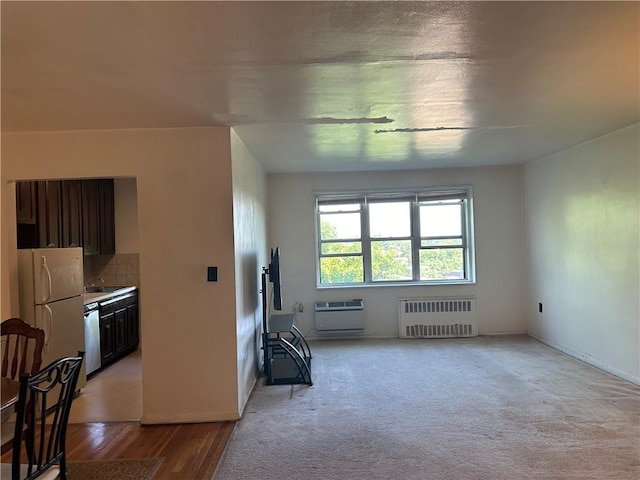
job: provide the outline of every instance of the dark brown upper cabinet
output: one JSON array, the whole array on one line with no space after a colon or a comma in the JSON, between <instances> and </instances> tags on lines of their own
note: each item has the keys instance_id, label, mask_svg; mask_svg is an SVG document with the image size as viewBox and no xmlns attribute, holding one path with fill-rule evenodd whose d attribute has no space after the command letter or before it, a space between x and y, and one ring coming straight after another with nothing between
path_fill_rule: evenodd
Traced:
<instances>
[{"instance_id":1,"label":"dark brown upper cabinet","mask_svg":"<svg viewBox=\"0 0 640 480\"><path fill-rule=\"evenodd\" d=\"M37 220L37 197L36 195L37 183L30 181L28 182L16 182L16 196L17 218L17 223L20 224L35 225Z\"/></svg>"},{"instance_id":2,"label":"dark brown upper cabinet","mask_svg":"<svg viewBox=\"0 0 640 480\"><path fill-rule=\"evenodd\" d=\"M104 254L115 254L115 226L114 203L114 184L113 179L100 179L98 180L82 180L82 199L83 243L85 255Z\"/></svg>"},{"instance_id":3,"label":"dark brown upper cabinet","mask_svg":"<svg viewBox=\"0 0 640 480\"><path fill-rule=\"evenodd\" d=\"M83 247L85 255L106 254L115 254L115 244L114 184L113 179L102 179L98 180L69 180L18 182L16 186L17 222L17 248L60 247Z\"/></svg>"},{"instance_id":4,"label":"dark brown upper cabinet","mask_svg":"<svg viewBox=\"0 0 640 480\"><path fill-rule=\"evenodd\" d=\"M81 184L81 180L62 180L62 247L78 247L82 246L82 231Z\"/></svg>"},{"instance_id":5,"label":"dark brown upper cabinet","mask_svg":"<svg viewBox=\"0 0 640 480\"><path fill-rule=\"evenodd\" d=\"M100 254L115 254L115 210L114 206L115 202L114 185L113 179L104 179L99 181L98 187L99 197L99 218L100 230L99 234L100 242Z\"/></svg>"},{"instance_id":6,"label":"dark brown upper cabinet","mask_svg":"<svg viewBox=\"0 0 640 480\"><path fill-rule=\"evenodd\" d=\"M38 212L37 211L38 232L38 246L43 247L52 248L61 247L61 219L62 213L61 208L62 196L61 181L56 180L54 181L46 180L37 182Z\"/></svg>"},{"instance_id":7,"label":"dark brown upper cabinet","mask_svg":"<svg viewBox=\"0 0 640 480\"><path fill-rule=\"evenodd\" d=\"M100 230L99 221L99 201L98 186L99 180L84 180L82 183L82 238L85 255L96 255L100 253L100 243L99 234Z\"/></svg>"}]
</instances>

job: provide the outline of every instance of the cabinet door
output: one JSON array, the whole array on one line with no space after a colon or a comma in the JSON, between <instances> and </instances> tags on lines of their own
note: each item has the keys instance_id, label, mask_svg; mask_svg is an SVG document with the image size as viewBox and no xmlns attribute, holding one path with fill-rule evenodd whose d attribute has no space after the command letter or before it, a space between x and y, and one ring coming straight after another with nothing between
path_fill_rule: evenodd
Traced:
<instances>
[{"instance_id":1,"label":"cabinet door","mask_svg":"<svg viewBox=\"0 0 640 480\"><path fill-rule=\"evenodd\" d=\"M17 246L19 249L30 248L37 248L40 246L37 210L37 182L32 181L28 182L16 182L16 222Z\"/></svg>"},{"instance_id":2,"label":"cabinet door","mask_svg":"<svg viewBox=\"0 0 640 480\"><path fill-rule=\"evenodd\" d=\"M61 181L37 181L38 213L39 247L61 247Z\"/></svg>"},{"instance_id":3,"label":"cabinet door","mask_svg":"<svg viewBox=\"0 0 640 480\"><path fill-rule=\"evenodd\" d=\"M100 253L99 224L99 210L98 205L99 201L98 188L98 180L83 180L81 185L82 207L82 239L85 255L96 255Z\"/></svg>"},{"instance_id":4,"label":"cabinet door","mask_svg":"<svg viewBox=\"0 0 640 480\"><path fill-rule=\"evenodd\" d=\"M101 366L103 367L109 364L115 359L114 318L114 312L103 315L100 315L100 339L101 361Z\"/></svg>"},{"instance_id":5,"label":"cabinet door","mask_svg":"<svg viewBox=\"0 0 640 480\"><path fill-rule=\"evenodd\" d=\"M115 254L115 225L114 202L114 183L112 179L99 180L99 224L100 254Z\"/></svg>"},{"instance_id":6,"label":"cabinet door","mask_svg":"<svg viewBox=\"0 0 640 480\"><path fill-rule=\"evenodd\" d=\"M36 192L37 186L36 182L30 181L25 182L16 182L16 190L17 224L23 224L36 225L36 220L37 207L36 198Z\"/></svg>"},{"instance_id":7,"label":"cabinet door","mask_svg":"<svg viewBox=\"0 0 640 480\"><path fill-rule=\"evenodd\" d=\"M127 306L127 337L128 349L134 350L138 347L139 341L139 327L138 304L136 303Z\"/></svg>"},{"instance_id":8,"label":"cabinet door","mask_svg":"<svg viewBox=\"0 0 640 480\"><path fill-rule=\"evenodd\" d=\"M119 357L123 352L127 350L127 311L125 307L116 311L114 315L114 326L115 330L114 334L115 340L115 349L116 357Z\"/></svg>"},{"instance_id":9,"label":"cabinet door","mask_svg":"<svg viewBox=\"0 0 640 480\"><path fill-rule=\"evenodd\" d=\"M82 245L82 222L81 199L81 184L80 180L63 180L61 189L62 191L62 247L77 247Z\"/></svg>"}]
</instances>

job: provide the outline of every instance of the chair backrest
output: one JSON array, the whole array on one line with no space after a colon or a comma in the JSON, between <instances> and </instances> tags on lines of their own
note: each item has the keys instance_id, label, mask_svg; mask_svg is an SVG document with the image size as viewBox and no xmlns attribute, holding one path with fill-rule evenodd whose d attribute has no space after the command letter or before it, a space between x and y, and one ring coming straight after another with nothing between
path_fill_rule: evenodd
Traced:
<instances>
[{"instance_id":1,"label":"chair backrest","mask_svg":"<svg viewBox=\"0 0 640 480\"><path fill-rule=\"evenodd\" d=\"M2 361L0 375L5 378L10 378L17 381L20 376L27 373L33 374L39 371L42 361L42 354L45 338L44 330L32 326L18 318L11 318L0 322L0 333L3 343Z\"/></svg>"},{"instance_id":2,"label":"chair backrest","mask_svg":"<svg viewBox=\"0 0 640 480\"><path fill-rule=\"evenodd\" d=\"M56 360L34 375L21 375L20 380L20 390L16 410L16 421L13 445L12 468L12 479L30 480L38 477L45 471L54 466L60 469L60 478L66 479L66 434L70 410L85 352L78 352L77 356ZM26 464L26 478L23 471L21 478L21 464Z\"/></svg>"}]
</instances>

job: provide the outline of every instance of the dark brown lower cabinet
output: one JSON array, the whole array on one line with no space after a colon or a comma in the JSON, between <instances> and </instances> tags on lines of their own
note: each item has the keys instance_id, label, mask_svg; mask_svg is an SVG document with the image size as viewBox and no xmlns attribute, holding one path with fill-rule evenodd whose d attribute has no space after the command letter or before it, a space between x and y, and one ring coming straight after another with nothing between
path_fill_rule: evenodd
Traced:
<instances>
[{"instance_id":1,"label":"dark brown lower cabinet","mask_svg":"<svg viewBox=\"0 0 640 480\"><path fill-rule=\"evenodd\" d=\"M126 325L127 331L127 349L132 350L138 349L139 341L139 326L138 307L138 303L127 306L127 321Z\"/></svg>"},{"instance_id":2,"label":"dark brown lower cabinet","mask_svg":"<svg viewBox=\"0 0 640 480\"><path fill-rule=\"evenodd\" d=\"M105 367L114 361L115 357L114 330L115 332L114 323L114 313L112 312L103 314L101 311L99 323L100 323L100 339L101 361L101 367Z\"/></svg>"},{"instance_id":3,"label":"dark brown lower cabinet","mask_svg":"<svg viewBox=\"0 0 640 480\"><path fill-rule=\"evenodd\" d=\"M120 309L116 311L114 315L115 329L114 335L115 343L115 350L116 358L120 356L127 350L128 344L127 340L126 311L126 307Z\"/></svg>"},{"instance_id":4,"label":"dark brown lower cabinet","mask_svg":"<svg viewBox=\"0 0 640 480\"><path fill-rule=\"evenodd\" d=\"M133 291L120 296L114 297L99 303L100 317L101 368L105 367L137 349L139 342L138 291Z\"/></svg>"}]
</instances>

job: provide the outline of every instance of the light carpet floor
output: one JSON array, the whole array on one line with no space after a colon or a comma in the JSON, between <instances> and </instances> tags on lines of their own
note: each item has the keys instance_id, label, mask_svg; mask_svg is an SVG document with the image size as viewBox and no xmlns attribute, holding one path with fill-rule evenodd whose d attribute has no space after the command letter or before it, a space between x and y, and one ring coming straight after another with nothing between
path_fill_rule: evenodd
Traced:
<instances>
[{"instance_id":1,"label":"light carpet floor","mask_svg":"<svg viewBox=\"0 0 640 480\"><path fill-rule=\"evenodd\" d=\"M637 480L640 476L640 388L559 352L524 335L440 340L365 340L312 342L314 386L298 385L265 386L263 379L255 388L215 474L214 480L288 479L295 480L424 480L517 480L526 479Z\"/></svg>"}]
</instances>

